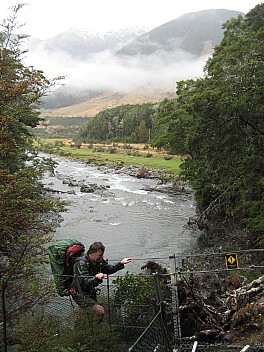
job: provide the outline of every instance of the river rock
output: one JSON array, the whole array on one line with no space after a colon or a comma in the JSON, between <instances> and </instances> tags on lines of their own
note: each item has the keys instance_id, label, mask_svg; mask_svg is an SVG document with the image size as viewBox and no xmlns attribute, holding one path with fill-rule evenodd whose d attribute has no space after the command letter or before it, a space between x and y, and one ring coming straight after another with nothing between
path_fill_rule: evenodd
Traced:
<instances>
[{"instance_id":1,"label":"river rock","mask_svg":"<svg viewBox=\"0 0 264 352\"><path fill-rule=\"evenodd\" d=\"M87 193L95 193L105 197L114 196L114 194L113 193L108 191L108 190L110 187L111 186L99 185L93 183L89 183L91 184L82 185L80 188L80 192Z\"/></svg>"}]
</instances>

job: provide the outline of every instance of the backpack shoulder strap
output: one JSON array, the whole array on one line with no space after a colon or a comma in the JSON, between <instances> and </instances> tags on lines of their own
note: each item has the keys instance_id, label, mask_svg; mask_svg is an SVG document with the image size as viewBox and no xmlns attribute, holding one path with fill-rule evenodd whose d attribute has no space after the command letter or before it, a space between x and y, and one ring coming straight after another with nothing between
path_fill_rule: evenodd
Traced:
<instances>
[{"instance_id":1,"label":"backpack shoulder strap","mask_svg":"<svg viewBox=\"0 0 264 352\"><path fill-rule=\"evenodd\" d=\"M87 264L88 262L86 257L84 256L79 256L81 257L72 258L74 259L73 264L74 265L79 262L81 264Z\"/></svg>"}]
</instances>

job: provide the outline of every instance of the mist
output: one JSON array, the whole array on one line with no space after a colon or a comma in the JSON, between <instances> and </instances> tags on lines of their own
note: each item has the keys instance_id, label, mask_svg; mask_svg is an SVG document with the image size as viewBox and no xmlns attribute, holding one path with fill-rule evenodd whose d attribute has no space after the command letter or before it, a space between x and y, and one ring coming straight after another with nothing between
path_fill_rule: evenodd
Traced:
<instances>
[{"instance_id":1,"label":"mist","mask_svg":"<svg viewBox=\"0 0 264 352\"><path fill-rule=\"evenodd\" d=\"M110 91L125 93L142 88L150 90L163 90L171 92L175 92L176 82L187 79L203 77L203 69L208 56L198 58L182 50L178 49L169 53L162 50L156 52L150 55L120 56L116 55L113 51L107 50L90 54L85 60L78 59L64 51L50 50L42 42L36 49L27 51L23 62L28 66L33 65L35 69L40 69L48 79L60 76L66 76L62 83L71 90Z\"/></svg>"}]
</instances>

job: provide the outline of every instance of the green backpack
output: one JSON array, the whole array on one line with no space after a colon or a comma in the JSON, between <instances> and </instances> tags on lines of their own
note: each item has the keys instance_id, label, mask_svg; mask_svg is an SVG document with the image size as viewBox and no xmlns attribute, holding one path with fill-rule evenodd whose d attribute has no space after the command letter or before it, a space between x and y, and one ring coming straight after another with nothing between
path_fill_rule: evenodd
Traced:
<instances>
[{"instance_id":1,"label":"green backpack","mask_svg":"<svg viewBox=\"0 0 264 352\"><path fill-rule=\"evenodd\" d=\"M63 239L57 241L53 243L48 247L48 251L52 273L53 273L55 283L57 291L60 296L70 296L69 288L73 279L73 266L75 261L78 260L85 250L85 246L79 241L74 239Z\"/></svg>"}]
</instances>

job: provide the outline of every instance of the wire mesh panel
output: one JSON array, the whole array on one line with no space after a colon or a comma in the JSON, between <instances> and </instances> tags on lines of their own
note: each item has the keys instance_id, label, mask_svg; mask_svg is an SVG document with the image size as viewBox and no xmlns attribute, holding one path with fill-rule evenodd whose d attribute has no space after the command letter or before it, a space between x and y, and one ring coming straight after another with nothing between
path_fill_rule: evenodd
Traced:
<instances>
[{"instance_id":1,"label":"wire mesh panel","mask_svg":"<svg viewBox=\"0 0 264 352\"><path fill-rule=\"evenodd\" d=\"M157 314L132 347L129 348L129 352L169 352L173 350L170 346L170 342L168 337L167 330L164 324L161 310Z\"/></svg>"},{"instance_id":2,"label":"wire mesh panel","mask_svg":"<svg viewBox=\"0 0 264 352\"><path fill-rule=\"evenodd\" d=\"M105 307L105 317L112 326L123 326L139 329L145 329L156 313L155 291L143 297L141 295L141 291L148 290L148 286L141 285L136 287L132 287L126 286L126 292L120 291L120 285L110 284L108 285L100 285L100 293L97 297L98 302Z\"/></svg>"},{"instance_id":3,"label":"wire mesh panel","mask_svg":"<svg viewBox=\"0 0 264 352\"><path fill-rule=\"evenodd\" d=\"M69 297L61 297L57 295L53 295L55 296L51 296L47 302L36 310L36 308L33 313L42 310L43 313L46 313L58 318L63 322L67 322L68 324L68 319L74 309L78 309L79 307L78 306L69 295Z\"/></svg>"},{"instance_id":4,"label":"wire mesh panel","mask_svg":"<svg viewBox=\"0 0 264 352\"><path fill-rule=\"evenodd\" d=\"M98 302L105 307L105 318L111 326L112 329L115 330L128 347L134 343L151 322L157 311L157 306L155 296L155 291L153 283L153 277L148 276L132 277L129 276L113 278L112 276L111 284L100 286L101 290L98 296Z\"/></svg>"},{"instance_id":5,"label":"wire mesh panel","mask_svg":"<svg viewBox=\"0 0 264 352\"><path fill-rule=\"evenodd\" d=\"M105 313L104 321L107 321L113 330L115 330L128 347L133 344L147 327L157 312L156 295L152 276L140 276L136 283L130 285L126 280L123 284L122 281L123 277L117 276L111 276L108 281L100 285L97 291L97 302L104 307ZM70 296L62 297L55 293L46 298L45 303L36 305L31 311L31 315L36 315L40 313L49 314L58 319L64 324L69 325L73 311L81 308ZM119 284L114 284L113 281L119 279Z\"/></svg>"},{"instance_id":6,"label":"wire mesh panel","mask_svg":"<svg viewBox=\"0 0 264 352\"><path fill-rule=\"evenodd\" d=\"M181 342L178 346L178 347L173 349L173 352L233 352L231 351L238 352L246 351L249 352L263 352L264 350L263 346L243 346L235 345L213 344L208 344L196 342L196 344L193 342L187 342L181 341Z\"/></svg>"}]
</instances>

